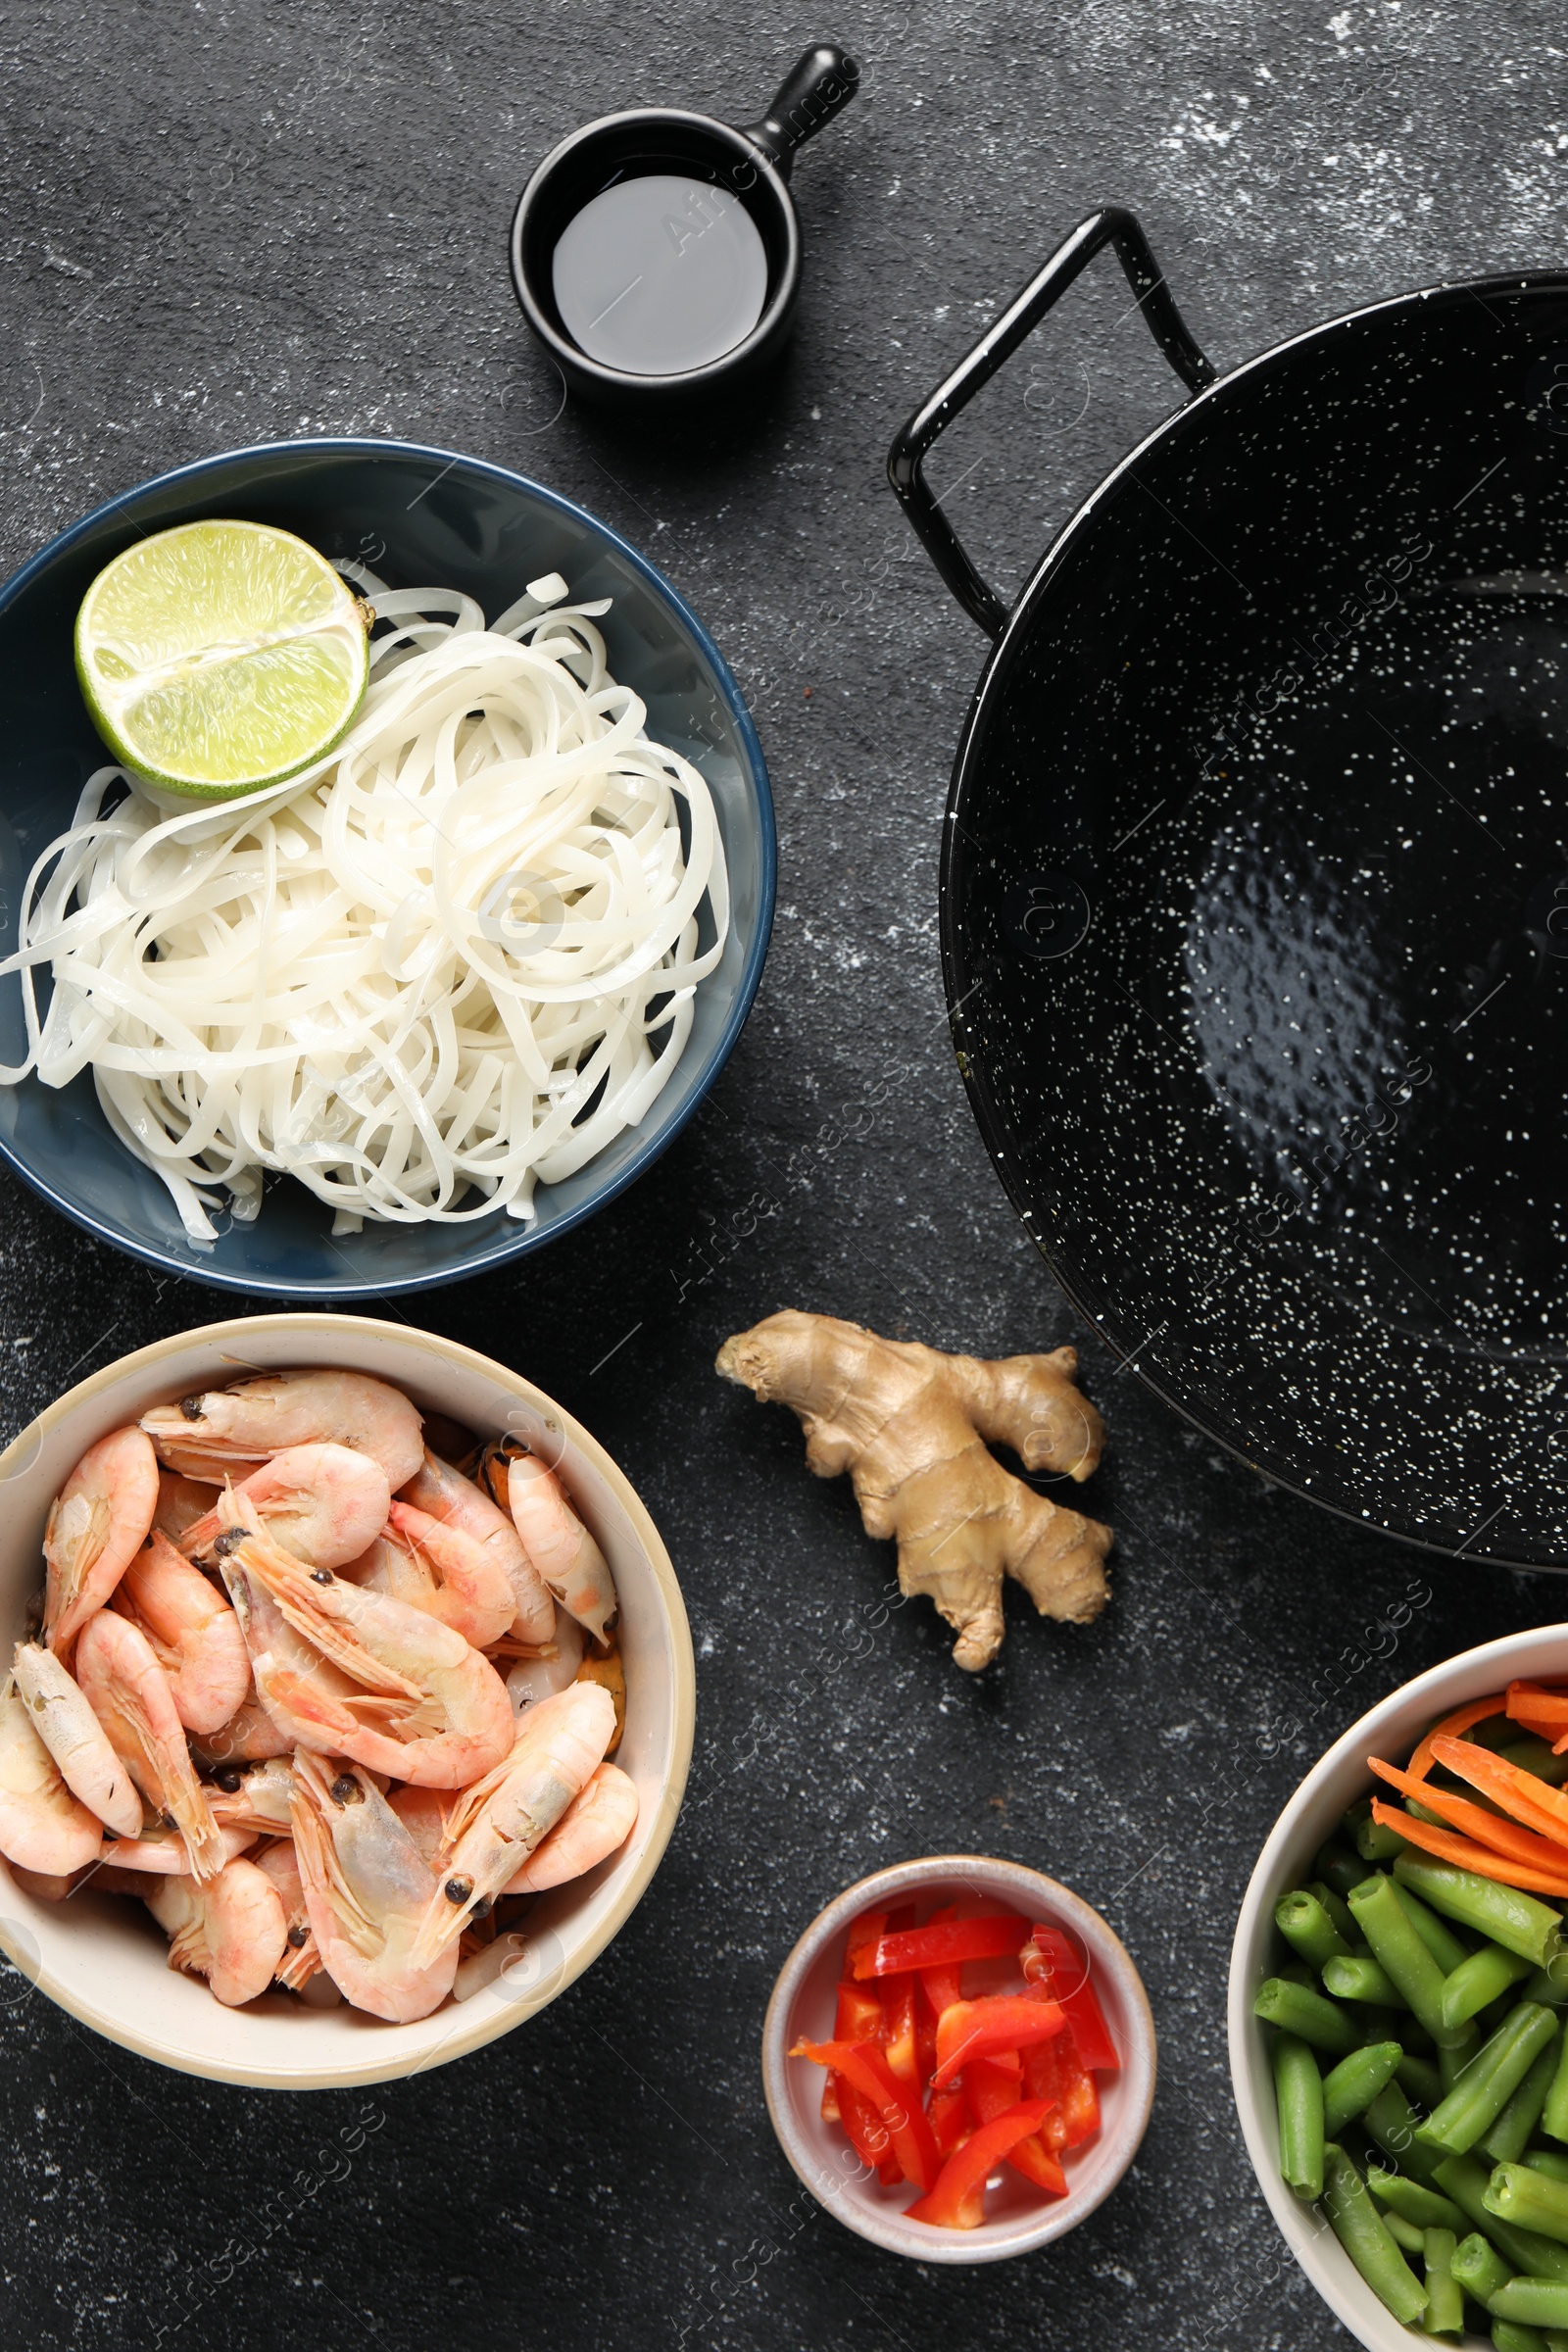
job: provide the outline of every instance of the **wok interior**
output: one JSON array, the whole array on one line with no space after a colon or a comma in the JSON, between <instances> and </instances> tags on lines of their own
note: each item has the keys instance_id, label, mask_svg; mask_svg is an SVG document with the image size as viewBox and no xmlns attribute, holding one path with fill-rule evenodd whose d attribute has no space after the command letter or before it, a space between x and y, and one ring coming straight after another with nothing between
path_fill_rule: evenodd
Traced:
<instances>
[{"instance_id":1,"label":"wok interior","mask_svg":"<svg viewBox=\"0 0 1568 2352\"><path fill-rule=\"evenodd\" d=\"M1410 298L1272 355L1172 424L1083 515L1037 579L981 699L962 780L944 915L953 998L979 984L957 1022L983 1125L1019 1206L1070 1292L1154 1385L1264 1469L1359 1517L1434 1544L1514 1561L1567 1566L1556 1388L1568 1348L1563 1078L1568 1031L1568 425L1552 388L1568 381L1568 296L1561 283Z\"/></svg>"}]
</instances>

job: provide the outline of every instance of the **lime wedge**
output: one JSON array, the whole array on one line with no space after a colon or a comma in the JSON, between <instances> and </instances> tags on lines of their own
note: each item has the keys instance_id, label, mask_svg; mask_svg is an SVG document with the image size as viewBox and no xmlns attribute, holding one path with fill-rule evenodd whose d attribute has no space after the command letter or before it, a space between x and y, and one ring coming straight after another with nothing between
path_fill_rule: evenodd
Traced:
<instances>
[{"instance_id":1,"label":"lime wedge","mask_svg":"<svg viewBox=\"0 0 1568 2352\"><path fill-rule=\"evenodd\" d=\"M149 783L196 799L219 799L280 782L328 753L350 724L368 685L368 644L363 610L346 582L313 547L287 531L259 523L214 519L187 523L150 537L118 556L92 582L76 618L76 671L93 724L117 759Z\"/></svg>"}]
</instances>

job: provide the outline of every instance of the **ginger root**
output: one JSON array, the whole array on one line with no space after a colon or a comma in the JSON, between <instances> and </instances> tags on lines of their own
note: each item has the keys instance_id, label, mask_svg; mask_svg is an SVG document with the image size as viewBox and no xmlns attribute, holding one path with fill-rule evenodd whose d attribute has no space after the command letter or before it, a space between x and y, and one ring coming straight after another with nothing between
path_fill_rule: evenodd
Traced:
<instances>
[{"instance_id":1,"label":"ginger root","mask_svg":"<svg viewBox=\"0 0 1568 2352\"><path fill-rule=\"evenodd\" d=\"M806 1434L808 1466L820 1477L850 1473L867 1534L898 1541L900 1587L906 1596L924 1592L956 1632L956 1662L977 1672L995 1656L1004 1638L1003 1574L1021 1582L1041 1613L1077 1624L1092 1621L1109 1596L1102 1561L1114 1538L1108 1527L1046 1500L995 1459L986 1441L1007 1445L1031 1470L1048 1469L1087 1480L1100 1460L1104 1432L1099 1413L1074 1385L1078 1357L1072 1348L994 1361L946 1354L922 1345L888 1341L854 1323L788 1309L726 1341L715 1361L720 1375L797 1412Z\"/></svg>"}]
</instances>

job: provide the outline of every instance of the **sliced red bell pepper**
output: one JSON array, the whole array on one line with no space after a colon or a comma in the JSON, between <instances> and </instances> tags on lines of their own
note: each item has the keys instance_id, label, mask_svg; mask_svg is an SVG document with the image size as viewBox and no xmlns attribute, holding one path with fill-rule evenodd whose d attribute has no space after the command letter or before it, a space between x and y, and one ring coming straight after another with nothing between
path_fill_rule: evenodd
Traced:
<instances>
[{"instance_id":1,"label":"sliced red bell pepper","mask_svg":"<svg viewBox=\"0 0 1568 2352\"><path fill-rule=\"evenodd\" d=\"M933 2095L929 2111L929 2120L939 2155L945 2160L969 2134L973 2127L968 2098L962 2086L953 2085Z\"/></svg>"},{"instance_id":2,"label":"sliced red bell pepper","mask_svg":"<svg viewBox=\"0 0 1568 2352\"><path fill-rule=\"evenodd\" d=\"M852 1924L848 1932L843 1975L846 1980L854 1979L858 1973L857 1960L862 1949L872 1948L880 1939L886 1928L888 1915L884 1910L865 1914Z\"/></svg>"},{"instance_id":3,"label":"sliced red bell pepper","mask_svg":"<svg viewBox=\"0 0 1568 2352\"><path fill-rule=\"evenodd\" d=\"M945 2012L937 2028L938 2066L932 2082L939 2089L972 2058L1020 2049L1061 2034L1067 2022L1059 2005L1047 1998L1003 1994L956 2002Z\"/></svg>"},{"instance_id":4,"label":"sliced red bell pepper","mask_svg":"<svg viewBox=\"0 0 1568 2352\"><path fill-rule=\"evenodd\" d=\"M1020 2103L1021 2092L1019 2065L984 2059L973 2059L964 2068L963 2082L977 2124L982 2126ZM1018 2141L1005 2160L1035 2184L1055 2195L1066 2194L1067 2180L1061 2167L1037 2133Z\"/></svg>"},{"instance_id":5,"label":"sliced red bell pepper","mask_svg":"<svg viewBox=\"0 0 1568 2352\"><path fill-rule=\"evenodd\" d=\"M946 2009L962 1997L961 1962L950 1961L922 1969L918 1975L925 2005L929 2007L934 2026ZM956 1905L951 1905L933 1915L930 1926L942 1925L956 1917ZM933 2070L935 2063L933 2036L933 2053L930 2064Z\"/></svg>"},{"instance_id":6,"label":"sliced red bell pepper","mask_svg":"<svg viewBox=\"0 0 1568 2352\"><path fill-rule=\"evenodd\" d=\"M890 1919L885 1933L873 1943L868 1939L857 1945L854 1969L857 1978L961 1963L966 1960L1011 1956L1022 1948L1030 1936L1030 1923L1016 1915L991 1914L965 1919L933 1920L924 1927L895 1933Z\"/></svg>"},{"instance_id":7,"label":"sliced red bell pepper","mask_svg":"<svg viewBox=\"0 0 1568 2352\"><path fill-rule=\"evenodd\" d=\"M852 2145L864 2166L879 2173L889 2167L895 2180L903 2176L893 2156L891 2137L878 2110L851 2083L830 2069L826 2080L836 2086L841 2121Z\"/></svg>"},{"instance_id":8,"label":"sliced red bell pepper","mask_svg":"<svg viewBox=\"0 0 1568 2352\"><path fill-rule=\"evenodd\" d=\"M1054 2153L1078 2145L1100 2128L1099 2094L1093 2076L1083 2067L1069 2028L1055 2037L1023 2050L1023 2085L1028 2096L1054 2101L1054 2109L1040 2135L1048 2151Z\"/></svg>"},{"instance_id":9,"label":"sliced red bell pepper","mask_svg":"<svg viewBox=\"0 0 1568 2352\"><path fill-rule=\"evenodd\" d=\"M1119 2071L1119 2055L1089 1979L1089 1965L1061 1931L1037 1922L1030 1942L1024 1946L1020 1957L1026 1981L1040 1984L1065 2011L1082 2065L1091 2070Z\"/></svg>"},{"instance_id":10,"label":"sliced red bell pepper","mask_svg":"<svg viewBox=\"0 0 1568 2352\"><path fill-rule=\"evenodd\" d=\"M907 1972L880 1980L881 2031L874 2037L882 2042L890 2071L909 2098L918 2104L923 2090L919 2069L915 2000L916 1986L913 1975Z\"/></svg>"},{"instance_id":11,"label":"sliced red bell pepper","mask_svg":"<svg viewBox=\"0 0 1568 2352\"><path fill-rule=\"evenodd\" d=\"M916 1975L915 2021L917 2069L921 2085L929 2085L936 2064L936 2017L922 1980Z\"/></svg>"},{"instance_id":12,"label":"sliced red bell pepper","mask_svg":"<svg viewBox=\"0 0 1568 2352\"><path fill-rule=\"evenodd\" d=\"M926 2115L918 2103L909 2101L888 2069L884 2053L869 2042L811 2042L801 2040L789 2053L834 2069L877 2110L892 2138L893 2150L906 2178L925 2193L934 2185L938 2170L937 2149Z\"/></svg>"},{"instance_id":13,"label":"sliced red bell pepper","mask_svg":"<svg viewBox=\"0 0 1568 2352\"><path fill-rule=\"evenodd\" d=\"M1048 2111L1044 2101L1023 2101L977 2128L963 2145L945 2161L933 2189L906 2209L908 2216L939 2227L975 2228L984 2220L984 2187L988 2173L1021 2141L1038 2131Z\"/></svg>"},{"instance_id":14,"label":"sliced red bell pepper","mask_svg":"<svg viewBox=\"0 0 1568 2352\"><path fill-rule=\"evenodd\" d=\"M875 1987L846 1980L838 1987L834 2034L836 2039L849 2041L879 2040L882 2032L883 2014L879 1995ZM841 2120L840 2087L836 2074L830 2071L825 2078L820 2110L824 2120Z\"/></svg>"}]
</instances>

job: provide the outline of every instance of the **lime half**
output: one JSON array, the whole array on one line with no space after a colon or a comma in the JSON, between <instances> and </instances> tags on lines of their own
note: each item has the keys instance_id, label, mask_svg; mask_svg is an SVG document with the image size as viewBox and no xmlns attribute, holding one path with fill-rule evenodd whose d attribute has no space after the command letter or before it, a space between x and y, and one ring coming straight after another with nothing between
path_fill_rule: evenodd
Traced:
<instances>
[{"instance_id":1,"label":"lime half","mask_svg":"<svg viewBox=\"0 0 1568 2352\"><path fill-rule=\"evenodd\" d=\"M363 609L345 581L314 548L287 531L260 523L214 519L178 525L128 548L96 577L80 607L74 633L78 680L94 724L116 758L149 783L202 800L251 792L296 773L330 751L351 722L368 685L368 644Z\"/></svg>"}]
</instances>

